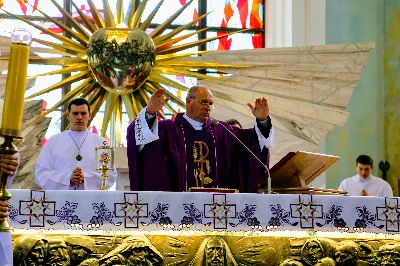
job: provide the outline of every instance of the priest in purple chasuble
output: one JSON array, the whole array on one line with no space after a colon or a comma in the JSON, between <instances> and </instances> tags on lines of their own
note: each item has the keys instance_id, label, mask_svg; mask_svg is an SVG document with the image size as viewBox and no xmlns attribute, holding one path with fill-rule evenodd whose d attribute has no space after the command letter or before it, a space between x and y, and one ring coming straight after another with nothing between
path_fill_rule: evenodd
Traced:
<instances>
[{"instance_id":1,"label":"priest in purple chasuble","mask_svg":"<svg viewBox=\"0 0 400 266\"><path fill-rule=\"evenodd\" d=\"M268 165L269 153L269 148L274 145L274 132L269 115L268 103L265 98L257 99L254 106L249 103L248 105L255 118L254 129L240 129L227 124L221 121L217 122L210 118L213 107L213 94L208 88L201 86L196 86L189 89L186 101L186 114L178 113L174 120L156 120L156 113L163 108L170 98L164 96L164 89L159 89L152 95L147 106L139 113L137 117L128 128L127 133L129 175L130 179L130 189L136 191L174 191L179 192L186 191L192 187L199 187L203 184L204 188L234 188L243 193L257 193L258 185L266 179L266 169L237 139L233 137L223 125L239 138L264 164Z\"/></svg>"}]
</instances>

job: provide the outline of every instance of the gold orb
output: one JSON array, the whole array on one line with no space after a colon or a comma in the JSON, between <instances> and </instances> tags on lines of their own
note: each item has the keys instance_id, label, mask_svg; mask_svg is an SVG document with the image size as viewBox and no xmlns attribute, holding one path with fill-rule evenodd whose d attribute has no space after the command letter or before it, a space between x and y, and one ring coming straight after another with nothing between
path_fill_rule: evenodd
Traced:
<instances>
[{"instance_id":1,"label":"gold orb","mask_svg":"<svg viewBox=\"0 0 400 266\"><path fill-rule=\"evenodd\" d=\"M88 59L88 63L93 73L100 85L110 92L120 95L124 94L128 94L138 89L145 82L149 75L155 62L156 53L154 44L152 40L144 31L137 29L103 28L94 32L89 41L87 51Z\"/></svg>"}]
</instances>

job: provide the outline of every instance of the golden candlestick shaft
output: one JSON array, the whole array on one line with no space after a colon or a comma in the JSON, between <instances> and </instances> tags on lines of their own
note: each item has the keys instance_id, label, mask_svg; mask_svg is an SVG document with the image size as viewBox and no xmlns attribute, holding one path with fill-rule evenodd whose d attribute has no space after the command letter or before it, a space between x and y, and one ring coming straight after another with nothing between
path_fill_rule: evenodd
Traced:
<instances>
[{"instance_id":1,"label":"golden candlestick shaft","mask_svg":"<svg viewBox=\"0 0 400 266\"><path fill-rule=\"evenodd\" d=\"M0 147L0 154L13 155L18 152L17 148L13 144L13 140L16 138L21 138L21 132L22 118L24 102L24 98L26 87L27 70L29 62L30 45L32 38L31 34L27 31L23 29L15 29L11 35L11 39L13 43L11 47L8 65L8 72L7 77L3 111L2 116L2 122L0 130L0 135L4 137L4 142ZM10 199L11 195L7 190L8 173L1 171L0 190L0 200L6 201ZM0 222L0 232L7 232L11 231L10 225L6 219L4 222Z\"/></svg>"},{"instance_id":2,"label":"golden candlestick shaft","mask_svg":"<svg viewBox=\"0 0 400 266\"><path fill-rule=\"evenodd\" d=\"M5 98L3 110L3 115L1 131L2 135L19 136L20 134L21 126L26 85L27 67L29 59L29 46L22 44L12 44L10 52L10 58L8 66L9 71L7 77L6 83Z\"/></svg>"},{"instance_id":3,"label":"golden candlestick shaft","mask_svg":"<svg viewBox=\"0 0 400 266\"><path fill-rule=\"evenodd\" d=\"M1 154L12 155L16 154L18 151L17 147L13 144L13 140L14 138L10 136L5 136L5 140L3 144L1 145L0 146L0 152ZM4 201L8 201L11 197L11 194L8 192L7 187L8 174L2 171L1 170L0 189L0 200ZM0 232L8 232L12 230L9 224L7 218L4 222L0 222Z\"/></svg>"}]
</instances>

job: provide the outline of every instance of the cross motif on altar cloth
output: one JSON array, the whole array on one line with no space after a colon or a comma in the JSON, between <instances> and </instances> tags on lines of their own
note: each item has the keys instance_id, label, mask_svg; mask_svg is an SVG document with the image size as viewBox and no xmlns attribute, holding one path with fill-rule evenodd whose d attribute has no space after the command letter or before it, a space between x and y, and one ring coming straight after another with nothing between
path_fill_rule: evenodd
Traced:
<instances>
[{"instance_id":1,"label":"cross motif on altar cloth","mask_svg":"<svg viewBox=\"0 0 400 266\"><path fill-rule=\"evenodd\" d=\"M226 199L226 194L213 194L213 200L211 204L204 204L204 217L213 219L214 229L227 229L228 221L229 219L236 218L236 204L227 204L229 203Z\"/></svg>"},{"instance_id":2,"label":"cross motif on altar cloth","mask_svg":"<svg viewBox=\"0 0 400 266\"><path fill-rule=\"evenodd\" d=\"M302 195L299 195L299 199L297 204L290 204L290 210L291 218L296 218L300 219L300 227L302 228L306 228L313 229L314 227L314 222L316 218L322 219L323 217L323 205L319 205L315 204L315 202L312 198L312 194L309 199L305 199L300 196Z\"/></svg>"},{"instance_id":3,"label":"cross motif on altar cloth","mask_svg":"<svg viewBox=\"0 0 400 266\"><path fill-rule=\"evenodd\" d=\"M29 223L30 227L45 227L45 220L46 216L55 216L56 208L56 201L49 201L45 195L45 191L41 191L31 190L30 195L30 199L27 201L19 200L19 215L29 216Z\"/></svg>"},{"instance_id":4,"label":"cross motif on altar cloth","mask_svg":"<svg viewBox=\"0 0 400 266\"><path fill-rule=\"evenodd\" d=\"M139 222L140 218L148 218L148 203L141 203L138 199L138 193L124 193L124 202L120 203L114 203L114 213L116 218L124 218L124 224L125 228L139 228Z\"/></svg>"},{"instance_id":5,"label":"cross motif on altar cloth","mask_svg":"<svg viewBox=\"0 0 400 266\"><path fill-rule=\"evenodd\" d=\"M386 231L391 232L399 232L400 226L400 222L399 218L400 212L400 207L398 203L398 199L396 198L385 198L385 207L376 207L376 212L377 220L386 222Z\"/></svg>"}]
</instances>

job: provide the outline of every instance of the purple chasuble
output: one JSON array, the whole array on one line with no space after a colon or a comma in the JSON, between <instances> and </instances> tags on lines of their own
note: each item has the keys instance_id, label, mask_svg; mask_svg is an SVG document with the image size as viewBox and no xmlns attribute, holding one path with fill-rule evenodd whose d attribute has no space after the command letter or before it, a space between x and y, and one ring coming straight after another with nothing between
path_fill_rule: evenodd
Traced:
<instances>
[{"instance_id":1,"label":"purple chasuble","mask_svg":"<svg viewBox=\"0 0 400 266\"><path fill-rule=\"evenodd\" d=\"M216 167L215 146L215 142L210 127L199 130L182 126L184 133L186 149L186 159L187 169L186 178L187 188L196 187L217 187L220 185L216 177Z\"/></svg>"},{"instance_id":2,"label":"purple chasuble","mask_svg":"<svg viewBox=\"0 0 400 266\"><path fill-rule=\"evenodd\" d=\"M213 125L211 119L205 123L202 130L195 130L183 116L183 114L178 114L174 120L160 120L158 126L159 139L145 145L142 150L138 153L135 137L135 121L128 127L127 134L129 176L131 191L173 191L182 192L196 185L196 179L202 175L208 184L203 185L207 187L232 188L237 189L242 193L257 193L258 185L266 179L265 169L221 124ZM257 135L254 129L242 129L234 127L220 121L228 128L262 161L268 166L269 150L265 148L261 151ZM270 119L268 127L263 129L259 126L263 135L267 138L271 128ZM208 150L207 158L201 158L205 155ZM141 132L136 132L140 136ZM207 169L207 159L209 164Z\"/></svg>"}]
</instances>

